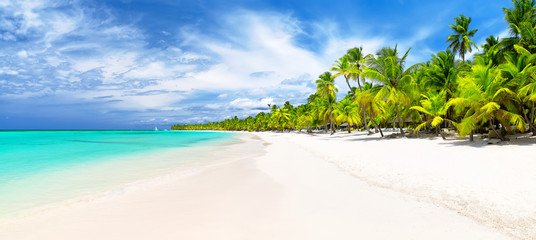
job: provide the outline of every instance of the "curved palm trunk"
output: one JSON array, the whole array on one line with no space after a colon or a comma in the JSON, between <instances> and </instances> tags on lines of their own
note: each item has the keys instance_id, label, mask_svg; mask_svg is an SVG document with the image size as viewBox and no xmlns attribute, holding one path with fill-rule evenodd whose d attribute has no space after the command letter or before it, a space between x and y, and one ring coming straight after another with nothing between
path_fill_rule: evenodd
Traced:
<instances>
[{"instance_id":1,"label":"curved palm trunk","mask_svg":"<svg viewBox=\"0 0 536 240\"><path fill-rule=\"evenodd\" d=\"M292 124L291 125L289 121L285 119L285 122L290 126L292 130L296 130L296 129Z\"/></svg>"},{"instance_id":2,"label":"curved palm trunk","mask_svg":"<svg viewBox=\"0 0 536 240\"><path fill-rule=\"evenodd\" d=\"M446 137L445 137L441 127L440 125L442 124L438 124L436 127L438 135L441 135L442 139L445 140L446 140Z\"/></svg>"},{"instance_id":3,"label":"curved palm trunk","mask_svg":"<svg viewBox=\"0 0 536 240\"><path fill-rule=\"evenodd\" d=\"M369 134L372 133L369 128L368 126L367 119L367 115L368 115L364 105L360 103L359 104L359 105L363 111L363 115L364 123L366 130Z\"/></svg>"},{"instance_id":4,"label":"curved palm trunk","mask_svg":"<svg viewBox=\"0 0 536 240\"><path fill-rule=\"evenodd\" d=\"M355 95L352 91L351 85L349 83L349 77L348 79L347 75L344 75L346 82L350 90L350 91L355 98Z\"/></svg>"},{"instance_id":5,"label":"curved palm trunk","mask_svg":"<svg viewBox=\"0 0 536 240\"><path fill-rule=\"evenodd\" d=\"M404 131L403 130L400 116L398 107L398 103L395 103L395 108L397 116L399 128L400 128L400 132L403 136L404 135Z\"/></svg>"},{"instance_id":6,"label":"curved palm trunk","mask_svg":"<svg viewBox=\"0 0 536 240\"><path fill-rule=\"evenodd\" d=\"M381 137L384 137L383 133L381 129L377 123L376 124L374 113L375 112L371 111L371 115L368 116L370 117L372 122L375 127L377 133L379 131L381 135ZM372 103L371 105L371 110L372 108Z\"/></svg>"},{"instance_id":7,"label":"curved palm trunk","mask_svg":"<svg viewBox=\"0 0 536 240\"><path fill-rule=\"evenodd\" d=\"M507 141L507 138L506 138L497 132L494 125L491 120L489 120L489 124L493 132L499 137L501 141Z\"/></svg>"},{"instance_id":8,"label":"curved palm trunk","mask_svg":"<svg viewBox=\"0 0 536 240\"><path fill-rule=\"evenodd\" d=\"M347 122L348 124L347 129L349 134L350 132L351 134L351 129L350 122Z\"/></svg>"}]
</instances>

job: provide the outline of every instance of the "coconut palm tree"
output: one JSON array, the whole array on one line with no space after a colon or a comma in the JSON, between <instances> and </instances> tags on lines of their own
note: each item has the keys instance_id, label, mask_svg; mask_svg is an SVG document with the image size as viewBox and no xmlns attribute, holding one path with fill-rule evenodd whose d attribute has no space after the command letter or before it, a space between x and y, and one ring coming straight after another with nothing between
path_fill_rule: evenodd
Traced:
<instances>
[{"instance_id":1,"label":"coconut palm tree","mask_svg":"<svg viewBox=\"0 0 536 240\"><path fill-rule=\"evenodd\" d=\"M311 123L313 119L312 110L312 108L310 104L303 104L305 105L301 105L296 108L296 117L297 115L296 123L296 127L299 128L300 133L304 127L308 133L311 132Z\"/></svg>"},{"instance_id":2,"label":"coconut palm tree","mask_svg":"<svg viewBox=\"0 0 536 240\"><path fill-rule=\"evenodd\" d=\"M522 114L529 126L531 132L536 136L536 129L534 125L534 100L536 100L534 92L536 86L536 82L534 76L536 73L536 54L532 54L526 49L518 45L515 45L516 53L507 52L505 56L507 62L499 66L504 76L507 78L513 92L515 92L515 101L519 107ZM531 103L528 116L524 105Z\"/></svg>"},{"instance_id":3,"label":"coconut palm tree","mask_svg":"<svg viewBox=\"0 0 536 240\"><path fill-rule=\"evenodd\" d=\"M486 43L480 46L483 48L483 53L479 54L479 55L483 56L487 63L491 63L493 67L498 65L505 62L504 55L509 49L513 49L513 45L519 41L514 42L507 40L499 40L499 37L495 37L491 35L486 39Z\"/></svg>"},{"instance_id":4,"label":"coconut palm tree","mask_svg":"<svg viewBox=\"0 0 536 240\"><path fill-rule=\"evenodd\" d=\"M447 98L451 98L456 90L458 75L464 66L460 63L455 61L455 57L451 51L448 49L444 52L439 52L435 55L433 55L429 65L424 67L423 85L437 92L443 91L444 89ZM469 70L469 66L467 66L466 70Z\"/></svg>"},{"instance_id":5,"label":"coconut palm tree","mask_svg":"<svg viewBox=\"0 0 536 240\"><path fill-rule=\"evenodd\" d=\"M502 8L505 15L505 19L508 23L508 27L511 34L517 38L521 33L521 23L525 22L529 22L533 27L536 20L536 7L535 9L536 1L534 0L512 0L513 8Z\"/></svg>"},{"instance_id":6,"label":"coconut palm tree","mask_svg":"<svg viewBox=\"0 0 536 240\"><path fill-rule=\"evenodd\" d=\"M361 55L361 50L357 51L351 51L352 55L347 54L337 61L335 65L330 70L337 72L332 76L336 77L341 75L343 75L350 90L351 97L355 97L355 93L354 93L353 89L349 83L350 78L358 80L359 87L361 90L361 85L359 82L359 75L356 70L356 69L360 68L361 60L357 60ZM366 130L370 133L370 131L366 122L366 112L364 109L363 121L365 122L365 126ZM363 106L359 106L363 109Z\"/></svg>"},{"instance_id":7,"label":"coconut palm tree","mask_svg":"<svg viewBox=\"0 0 536 240\"><path fill-rule=\"evenodd\" d=\"M321 121L324 125L328 125L325 123L330 122L330 117L331 116L328 98L318 97L314 99L312 110L313 121L316 120ZM328 132L327 128L324 128L325 132Z\"/></svg>"},{"instance_id":8,"label":"coconut palm tree","mask_svg":"<svg viewBox=\"0 0 536 240\"><path fill-rule=\"evenodd\" d=\"M394 49L389 47L383 48L378 51L375 57L372 57L369 62L370 67L365 70L365 75L377 81L381 84L381 88L375 96L375 101L383 101L394 105L401 134L404 134L402 123L400 116L400 105L408 105L410 101L409 97L406 94L407 89L403 87L407 85L404 82L411 81L413 69L417 66L415 65L405 69L405 62L411 48L406 51L404 55L401 58L396 45Z\"/></svg>"},{"instance_id":9,"label":"coconut palm tree","mask_svg":"<svg viewBox=\"0 0 536 240\"><path fill-rule=\"evenodd\" d=\"M521 32L519 40L517 43L518 44L522 46L528 50L532 53L536 53L536 29L534 29L534 27L532 23L528 22L524 22L520 23L520 32Z\"/></svg>"},{"instance_id":10,"label":"coconut palm tree","mask_svg":"<svg viewBox=\"0 0 536 240\"><path fill-rule=\"evenodd\" d=\"M382 101L375 101L375 97L381 88L379 85L373 86L373 84L369 82L365 82L363 86L363 91L359 92L359 90L355 91L356 98L355 101L361 106L364 111L366 111L370 118L372 123L376 126L377 122L376 117L379 113L383 112L383 106ZM384 137L382 129L378 127L377 129L382 137Z\"/></svg>"},{"instance_id":11,"label":"coconut palm tree","mask_svg":"<svg viewBox=\"0 0 536 240\"><path fill-rule=\"evenodd\" d=\"M459 54L463 61L465 61L465 54L472 51L471 44L477 49L479 48L476 45L470 38L474 36L478 29L469 30L469 25L471 22L471 17L467 17L463 15L459 15L461 16L454 18L456 25L449 24L449 27L453 30L454 34L449 36L446 42L451 44L447 47L453 51L453 55Z\"/></svg>"},{"instance_id":12,"label":"coconut palm tree","mask_svg":"<svg viewBox=\"0 0 536 240\"><path fill-rule=\"evenodd\" d=\"M335 78L342 75L344 77L347 84L351 92L352 88L349 82L350 78L350 70L352 67L351 63L349 61L349 55L345 55L338 60L337 60L331 69L331 71L335 71L335 73L332 78Z\"/></svg>"},{"instance_id":13,"label":"coconut palm tree","mask_svg":"<svg viewBox=\"0 0 536 240\"><path fill-rule=\"evenodd\" d=\"M285 126L285 125L291 128L291 129L295 129L295 127L290 123L291 115L289 108L281 107L280 107L272 115L274 120L278 125L283 127L284 130Z\"/></svg>"},{"instance_id":14,"label":"coconut palm tree","mask_svg":"<svg viewBox=\"0 0 536 240\"><path fill-rule=\"evenodd\" d=\"M460 137L465 136L470 133L478 126L487 122L494 133L502 140L507 140L503 135L498 132L495 127L495 120L499 121L508 131L512 123L521 131L525 131L525 123L522 117L518 114L509 110L504 107L511 103L515 94L511 90L507 88L507 79L503 77L499 69L490 65L484 65L481 58L477 57L471 74L460 79L460 96L452 99L447 103L447 108L453 105L459 107L464 107L467 111L461 123L456 124Z\"/></svg>"},{"instance_id":15,"label":"coconut palm tree","mask_svg":"<svg viewBox=\"0 0 536 240\"><path fill-rule=\"evenodd\" d=\"M334 112L337 117L336 118L337 122L342 123L347 123L348 125L348 133L351 133L351 126L355 124L361 123L357 106L354 102L353 99L345 98L336 104L335 107Z\"/></svg>"},{"instance_id":16,"label":"coconut palm tree","mask_svg":"<svg viewBox=\"0 0 536 240\"><path fill-rule=\"evenodd\" d=\"M363 52L363 48L361 47L358 48L356 47L353 48L348 50L346 56L348 57L349 61L352 66L351 70L350 68L351 75L350 77L354 79L358 84L360 91L362 91L362 89L361 84L362 86L361 80L363 80L363 85L365 81L365 79L363 76L363 72L365 64L370 56L369 55L365 56Z\"/></svg>"},{"instance_id":17,"label":"coconut palm tree","mask_svg":"<svg viewBox=\"0 0 536 240\"><path fill-rule=\"evenodd\" d=\"M430 92L430 96L422 95L423 98L420 102L420 106L414 106L409 109L415 110L427 116L426 121L416 127L414 131L415 133L425 126L430 125L436 128L436 134L441 134L441 136L444 140L446 138L441 130L441 122L450 120L444 118L447 112L446 101L446 91L444 90L439 93Z\"/></svg>"},{"instance_id":18,"label":"coconut palm tree","mask_svg":"<svg viewBox=\"0 0 536 240\"><path fill-rule=\"evenodd\" d=\"M372 55L364 55L362 47L355 47L348 50L346 56L348 56L350 63L351 61L352 67L350 70L350 77L355 80L358 84L359 92L363 92L362 84L366 84L364 72L366 62ZM363 117L364 125L366 126L366 130L370 133L367 122L367 115L373 123L376 132L382 132L379 126L376 122L374 118L369 115L367 111L365 106L360 104L360 106L363 112ZM383 136L383 132L381 135Z\"/></svg>"},{"instance_id":19,"label":"coconut palm tree","mask_svg":"<svg viewBox=\"0 0 536 240\"><path fill-rule=\"evenodd\" d=\"M333 121L332 102L335 102L336 97L336 93L338 89L334 84L334 80L330 72L326 72L320 75L318 80L316 80L317 88L317 94L322 97L325 97L328 101L330 116L330 126L331 136L334 132L333 123Z\"/></svg>"}]
</instances>

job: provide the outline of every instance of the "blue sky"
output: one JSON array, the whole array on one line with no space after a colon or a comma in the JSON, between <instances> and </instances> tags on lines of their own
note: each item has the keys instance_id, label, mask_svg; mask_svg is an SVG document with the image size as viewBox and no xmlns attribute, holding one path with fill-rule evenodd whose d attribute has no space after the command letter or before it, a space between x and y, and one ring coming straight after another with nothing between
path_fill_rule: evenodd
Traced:
<instances>
[{"instance_id":1,"label":"blue sky","mask_svg":"<svg viewBox=\"0 0 536 240\"><path fill-rule=\"evenodd\" d=\"M193 123L222 120L235 115L245 117L266 109L268 104L281 104L288 100L295 105L304 103L308 95L314 92L314 81L351 47L362 46L367 53L373 53L382 47L398 45L403 50L411 48L408 64L427 61L433 53L447 49L446 38L451 32L448 25L454 22L453 18L462 14L472 17L471 27L479 29L473 40L480 46L488 35L507 36L502 7L510 7L511 1L457 0L445 1L390 0L368 1L263 1L251 0L235 1L153 0L78 1L16 0L0 0L0 129L151 129L157 126L162 129L177 123ZM342 79L336 79L342 96L348 91Z\"/></svg>"}]
</instances>

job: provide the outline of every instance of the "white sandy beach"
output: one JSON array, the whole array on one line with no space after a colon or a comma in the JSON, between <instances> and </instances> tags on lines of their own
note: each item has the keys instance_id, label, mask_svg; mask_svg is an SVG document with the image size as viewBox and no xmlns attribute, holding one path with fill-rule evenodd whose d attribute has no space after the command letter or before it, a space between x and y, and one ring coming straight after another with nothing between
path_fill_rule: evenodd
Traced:
<instances>
[{"instance_id":1,"label":"white sandy beach","mask_svg":"<svg viewBox=\"0 0 536 240\"><path fill-rule=\"evenodd\" d=\"M536 156L536 146L517 142L495 145L470 144L466 141L433 139L380 139L377 135L367 136L363 133L338 133L332 136L321 134L316 136L292 133L239 133L244 142L214 153L213 157L222 159L218 163L186 176L92 201L73 204L14 221L0 227L0 239L532 239L536 238Z\"/></svg>"}]
</instances>

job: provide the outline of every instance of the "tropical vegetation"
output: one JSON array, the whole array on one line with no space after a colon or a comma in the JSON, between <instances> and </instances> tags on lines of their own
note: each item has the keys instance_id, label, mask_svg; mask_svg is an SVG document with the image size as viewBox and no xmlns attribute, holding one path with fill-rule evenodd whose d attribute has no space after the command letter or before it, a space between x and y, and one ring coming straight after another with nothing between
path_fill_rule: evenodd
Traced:
<instances>
[{"instance_id":1,"label":"tropical vegetation","mask_svg":"<svg viewBox=\"0 0 536 240\"><path fill-rule=\"evenodd\" d=\"M411 49L401 49L397 46L382 48L374 54L365 55L361 47L350 48L342 57L336 60L330 71L322 73L316 81L316 91L309 96L306 103L295 107L287 101L283 106L269 105L270 112L262 112L244 119L236 117L219 122L185 125L175 125L171 129L180 130L206 129L215 130L279 131L298 131L302 132L323 131L333 134L337 129L343 130L362 129L370 133L379 132L383 138L382 128L396 128L400 135L427 132L445 137L446 129L456 131L460 139L468 136L472 142L474 133L482 133L504 140L508 140L508 135L518 132L530 132L536 136L536 0L512 0L513 5L509 8L503 8L510 35L502 39L490 35L479 49L472 39L478 33L478 29L472 29L471 18L463 15L454 18L454 23L449 25L452 33L446 40L446 49L432 55L429 61L409 66L405 66ZM343 77L348 88L345 96L337 95L339 90L334 83L336 77ZM480 49L470 60L466 60L468 54Z\"/></svg>"}]
</instances>

